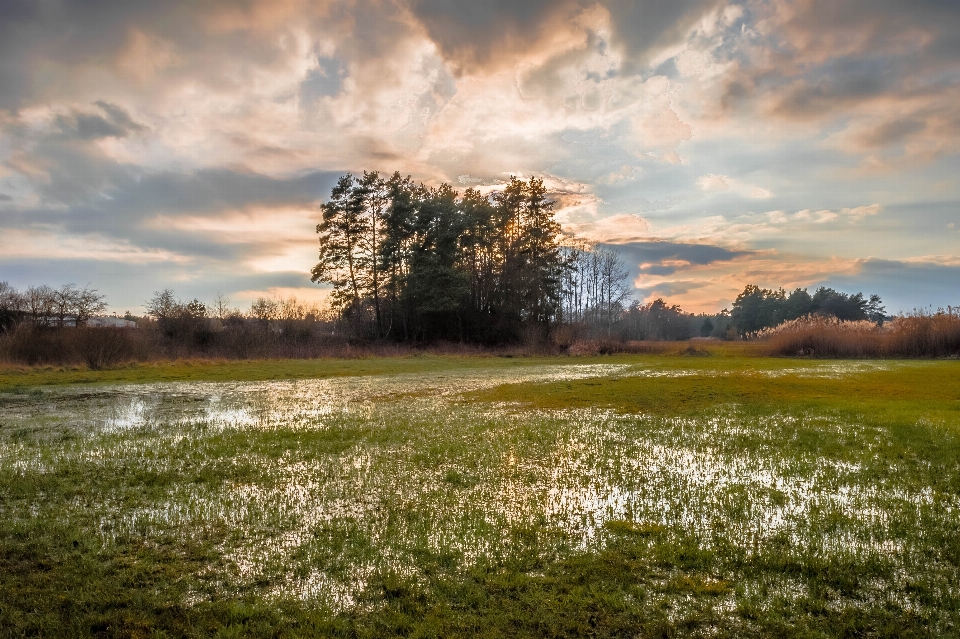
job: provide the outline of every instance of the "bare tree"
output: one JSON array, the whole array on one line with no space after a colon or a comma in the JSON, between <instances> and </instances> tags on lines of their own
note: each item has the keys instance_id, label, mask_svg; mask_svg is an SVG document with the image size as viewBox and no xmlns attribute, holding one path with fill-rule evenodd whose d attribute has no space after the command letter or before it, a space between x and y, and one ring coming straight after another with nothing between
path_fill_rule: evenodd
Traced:
<instances>
[{"instance_id":1,"label":"bare tree","mask_svg":"<svg viewBox=\"0 0 960 639\"><path fill-rule=\"evenodd\" d=\"M35 325L44 325L49 322L54 313L54 290L50 287L46 285L28 287L24 293L25 310L31 317Z\"/></svg>"},{"instance_id":2,"label":"bare tree","mask_svg":"<svg viewBox=\"0 0 960 639\"><path fill-rule=\"evenodd\" d=\"M67 318L74 310L79 292L74 283L62 285L59 289L52 289L52 297L53 315L57 321L57 325L62 328L65 324Z\"/></svg>"},{"instance_id":3,"label":"bare tree","mask_svg":"<svg viewBox=\"0 0 960 639\"><path fill-rule=\"evenodd\" d=\"M154 293L154 297L149 300L146 305L147 314L159 321L168 318L172 317L177 313L178 307L182 305L177 301L172 290L167 288Z\"/></svg>"},{"instance_id":4,"label":"bare tree","mask_svg":"<svg viewBox=\"0 0 960 639\"><path fill-rule=\"evenodd\" d=\"M572 240L564 249L566 266L563 281L563 305L562 314L565 322L584 323L593 331L600 331L609 335L625 306L632 291L629 280L629 273L618 253L614 250L594 247L580 240Z\"/></svg>"},{"instance_id":5,"label":"bare tree","mask_svg":"<svg viewBox=\"0 0 960 639\"><path fill-rule=\"evenodd\" d=\"M95 315L104 312L107 308L107 304L104 295L99 294L97 290L89 287L89 285L81 289L76 290L72 302L73 304L72 309L76 319L76 326L80 327L85 325L90 318Z\"/></svg>"},{"instance_id":6,"label":"bare tree","mask_svg":"<svg viewBox=\"0 0 960 639\"><path fill-rule=\"evenodd\" d=\"M211 309L212 314L219 320L224 320L233 314L235 310L230 307L230 300L220 292L218 292Z\"/></svg>"}]
</instances>

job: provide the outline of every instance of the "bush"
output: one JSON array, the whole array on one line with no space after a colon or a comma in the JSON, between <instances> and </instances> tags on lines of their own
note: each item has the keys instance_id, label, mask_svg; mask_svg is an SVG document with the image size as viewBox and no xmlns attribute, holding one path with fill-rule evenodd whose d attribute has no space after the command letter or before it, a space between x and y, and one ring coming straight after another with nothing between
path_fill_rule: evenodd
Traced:
<instances>
[{"instance_id":1,"label":"bush","mask_svg":"<svg viewBox=\"0 0 960 639\"><path fill-rule=\"evenodd\" d=\"M5 355L11 360L18 363L30 365L51 364L60 363L65 357L69 358L72 354L72 347L64 338L62 331L46 327L39 327L30 322L22 322L4 336Z\"/></svg>"},{"instance_id":2,"label":"bush","mask_svg":"<svg viewBox=\"0 0 960 639\"><path fill-rule=\"evenodd\" d=\"M97 370L133 359L135 352L135 344L133 329L119 328L82 328L69 332L78 356L89 368Z\"/></svg>"}]
</instances>

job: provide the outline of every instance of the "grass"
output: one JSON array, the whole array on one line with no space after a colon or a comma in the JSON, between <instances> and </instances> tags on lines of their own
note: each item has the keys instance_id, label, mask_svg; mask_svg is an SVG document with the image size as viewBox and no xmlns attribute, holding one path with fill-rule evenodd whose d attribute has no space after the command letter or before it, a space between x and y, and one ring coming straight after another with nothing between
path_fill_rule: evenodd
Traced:
<instances>
[{"instance_id":1,"label":"grass","mask_svg":"<svg viewBox=\"0 0 960 639\"><path fill-rule=\"evenodd\" d=\"M409 355L394 357L322 358L316 359L255 359L251 360L197 359L130 363L96 371L85 366L23 366L0 362L0 391L50 385L140 383L190 381L249 381L311 379L348 376L379 375L467 368L484 368L497 369L536 365L564 360L564 358L528 356L515 357L511 354L493 351L491 355L451 355L412 351ZM697 351L723 358L743 358L760 352L762 345L748 342L712 343L697 347ZM686 342L670 343L657 342L657 347L665 349L666 355L643 358L650 361L672 361L681 366L687 364L689 347ZM576 357L571 363L638 361L636 356L623 354L610 356Z\"/></svg>"},{"instance_id":2,"label":"grass","mask_svg":"<svg viewBox=\"0 0 960 639\"><path fill-rule=\"evenodd\" d=\"M429 370L450 370L464 368L536 365L546 360L537 358L451 357L424 355L396 358L338 359L218 360L189 360L148 363L136 363L104 370L94 370L84 367L36 367L0 366L0 389L8 389L55 385L211 381L247 381L317 379L332 377L397 374Z\"/></svg>"},{"instance_id":3,"label":"grass","mask_svg":"<svg viewBox=\"0 0 960 639\"><path fill-rule=\"evenodd\" d=\"M916 637L957 635L960 617L960 361L841 362L751 358L717 350L712 357L654 356L534 359L428 357L376 360L169 364L96 372L52 369L0 374L0 636L345 636L675 636Z\"/></svg>"}]
</instances>

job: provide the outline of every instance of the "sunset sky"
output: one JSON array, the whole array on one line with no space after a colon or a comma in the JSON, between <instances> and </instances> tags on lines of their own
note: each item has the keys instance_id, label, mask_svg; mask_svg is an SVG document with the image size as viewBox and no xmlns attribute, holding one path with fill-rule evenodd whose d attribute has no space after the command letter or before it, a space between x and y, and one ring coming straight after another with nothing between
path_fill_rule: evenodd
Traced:
<instances>
[{"instance_id":1,"label":"sunset sky","mask_svg":"<svg viewBox=\"0 0 960 639\"><path fill-rule=\"evenodd\" d=\"M153 291L170 286L179 296L211 301L219 291L243 309L258 295L290 295L316 300L324 289L308 281L317 253L318 208L338 175L366 170L399 171L427 184L494 189L514 176L541 176L550 190L565 231L618 248L633 272L637 300L663 298L690 311L714 311L729 305L746 284L785 288L826 286L881 295L889 312L960 303L960 8L955 0L646 1L402 0L375 2L300 1L4 0L0 3L0 279L19 287L72 282L100 289L114 310L140 312Z\"/></svg>"}]
</instances>

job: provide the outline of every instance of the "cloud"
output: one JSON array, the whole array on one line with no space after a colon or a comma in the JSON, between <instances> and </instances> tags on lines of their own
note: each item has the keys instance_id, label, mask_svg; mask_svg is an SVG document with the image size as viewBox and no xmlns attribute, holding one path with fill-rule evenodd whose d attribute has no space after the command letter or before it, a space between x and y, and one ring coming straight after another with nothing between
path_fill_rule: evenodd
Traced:
<instances>
[{"instance_id":1,"label":"cloud","mask_svg":"<svg viewBox=\"0 0 960 639\"><path fill-rule=\"evenodd\" d=\"M955 77L960 64L960 20L953 3L936 0L914 3L860 0L839 3L826 0L748 2L749 11L755 18L748 38L741 41L734 54L735 63L725 81L723 104L739 113L768 114L809 127L819 125L830 132L838 150L861 156L865 168L889 170L908 162L925 162L960 151L960 121L953 108L960 96Z\"/></svg>"},{"instance_id":2,"label":"cloud","mask_svg":"<svg viewBox=\"0 0 960 639\"><path fill-rule=\"evenodd\" d=\"M960 306L960 300L955 283L960 280L960 258L956 256L928 256L906 260L896 260L873 258L862 261L856 273L829 275L823 279L823 285L847 291L862 291L866 294L880 294L889 313L907 312L917 309L945 308L949 305L955 308Z\"/></svg>"},{"instance_id":3,"label":"cloud","mask_svg":"<svg viewBox=\"0 0 960 639\"><path fill-rule=\"evenodd\" d=\"M738 251L715 245L671 242L664 240L648 240L611 244L600 244L600 246L613 249L617 251L633 273L634 277L647 275L664 276L694 267L708 265L720 262L727 262L750 254L750 251Z\"/></svg>"},{"instance_id":4,"label":"cloud","mask_svg":"<svg viewBox=\"0 0 960 639\"><path fill-rule=\"evenodd\" d=\"M147 129L133 120L125 110L118 106L104 101L97 101L96 106L100 108L103 114L78 112L74 111L67 115L57 115L55 119L55 125L59 130L60 134L66 138L75 138L81 140L93 140L110 137L119 138Z\"/></svg>"},{"instance_id":5,"label":"cloud","mask_svg":"<svg viewBox=\"0 0 960 639\"><path fill-rule=\"evenodd\" d=\"M490 72L512 67L518 58L529 57L544 59L567 53L572 48L582 48L602 26L612 31L612 44L627 55L628 73L639 69L663 50L679 43L704 16L721 4L718 0L602 0L598 2L583 0L532 0L525 2L496 0L480 3L467 3L456 0L411 0L410 10L449 63L460 73Z\"/></svg>"},{"instance_id":6,"label":"cloud","mask_svg":"<svg viewBox=\"0 0 960 639\"><path fill-rule=\"evenodd\" d=\"M960 164L960 17L950 2L786 0L601 0L465 3L452 0L400 0L367 4L337 0L111 2L7 0L0 9L0 233L32 271L44 247L62 263L118 282L139 259L178 281L235 282L239 291L301 286L291 273L308 269L316 255L310 213L343 171L398 170L432 186L444 181L491 190L511 174L545 176L565 229L596 241L644 247L630 257L643 284L691 305L724 304L742 281L754 278L773 284L814 281L828 267L844 273L871 255L900 259L952 251Z\"/></svg>"},{"instance_id":7,"label":"cloud","mask_svg":"<svg viewBox=\"0 0 960 639\"><path fill-rule=\"evenodd\" d=\"M639 263L648 262L661 262L668 259L681 260L689 264L704 265L720 261L727 261L750 253L746 251L737 251L719 246L703 244L681 243L659 240L606 245L619 251L622 255Z\"/></svg>"},{"instance_id":8,"label":"cloud","mask_svg":"<svg viewBox=\"0 0 960 639\"><path fill-rule=\"evenodd\" d=\"M707 193L725 191L729 189L726 176L709 174L711 175L704 175L697 179L697 185L703 192Z\"/></svg>"}]
</instances>

